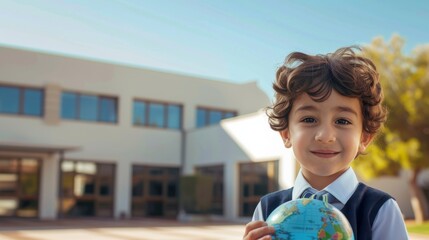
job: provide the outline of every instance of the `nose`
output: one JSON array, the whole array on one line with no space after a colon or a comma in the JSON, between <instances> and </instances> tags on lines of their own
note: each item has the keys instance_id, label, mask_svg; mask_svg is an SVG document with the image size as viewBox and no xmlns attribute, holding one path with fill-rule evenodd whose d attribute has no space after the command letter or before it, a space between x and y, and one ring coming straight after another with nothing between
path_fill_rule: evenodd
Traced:
<instances>
[{"instance_id":1,"label":"nose","mask_svg":"<svg viewBox=\"0 0 429 240\"><path fill-rule=\"evenodd\" d=\"M315 140L322 143L331 143L336 141L335 130L332 126L323 125L318 128L315 136Z\"/></svg>"}]
</instances>

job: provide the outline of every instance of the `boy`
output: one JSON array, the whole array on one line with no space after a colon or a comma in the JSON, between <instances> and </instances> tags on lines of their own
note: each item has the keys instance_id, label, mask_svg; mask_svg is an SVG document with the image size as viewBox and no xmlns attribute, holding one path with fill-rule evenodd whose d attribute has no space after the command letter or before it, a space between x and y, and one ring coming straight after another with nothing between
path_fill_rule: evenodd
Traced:
<instances>
[{"instance_id":1,"label":"boy","mask_svg":"<svg viewBox=\"0 0 429 240\"><path fill-rule=\"evenodd\" d=\"M406 228L399 208L395 200L387 194L358 182L356 175L350 166L351 162L365 150L385 121L387 112L382 105L383 95L376 68L370 60L356 54L352 48L341 48L332 54L312 56L297 52L290 54L286 59L285 64L278 69L273 87L276 93L275 102L267 111L271 128L279 132L287 149L292 147L295 156L301 167L293 188L272 193L262 197L254 213L253 221L246 225L244 239L271 239L271 235L275 233L274 228L264 222L272 211L282 203L302 197L307 194L328 193L333 200L331 204L343 212L352 226L355 240L379 239L400 240L408 239Z\"/></svg>"}]
</instances>

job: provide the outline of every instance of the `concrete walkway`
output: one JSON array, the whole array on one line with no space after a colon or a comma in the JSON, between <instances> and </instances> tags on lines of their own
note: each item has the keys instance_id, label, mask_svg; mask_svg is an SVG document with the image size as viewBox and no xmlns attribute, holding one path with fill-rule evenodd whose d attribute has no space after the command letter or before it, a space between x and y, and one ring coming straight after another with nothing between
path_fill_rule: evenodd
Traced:
<instances>
[{"instance_id":1,"label":"concrete walkway","mask_svg":"<svg viewBox=\"0 0 429 240\"><path fill-rule=\"evenodd\" d=\"M169 220L84 220L67 220L45 221L39 221L0 219L0 240L79 240L83 239L96 240L198 240L220 240L237 240L241 239L244 231L244 224L221 222L199 223L185 223ZM413 236L409 239L417 240L429 239L429 237L423 237Z\"/></svg>"}]
</instances>

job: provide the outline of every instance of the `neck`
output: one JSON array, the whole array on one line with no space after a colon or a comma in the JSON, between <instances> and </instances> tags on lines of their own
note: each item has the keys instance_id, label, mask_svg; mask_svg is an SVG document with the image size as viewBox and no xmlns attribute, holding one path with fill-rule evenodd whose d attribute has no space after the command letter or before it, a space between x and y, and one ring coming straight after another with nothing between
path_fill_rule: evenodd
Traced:
<instances>
[{"instance_id":1,"label":"neck","mask_svg":"<svg viewBox=\"0 0 429 240\"><path fill-rule=\"evenodd\" d=\"M304 169L302 169L302 173L307 182L315 189L319 191L324 189L325 188L330 184L340 177L347 169L344 170L333 174L328 176L324 176L316 175Z\"/></svg>"}]
</instances>

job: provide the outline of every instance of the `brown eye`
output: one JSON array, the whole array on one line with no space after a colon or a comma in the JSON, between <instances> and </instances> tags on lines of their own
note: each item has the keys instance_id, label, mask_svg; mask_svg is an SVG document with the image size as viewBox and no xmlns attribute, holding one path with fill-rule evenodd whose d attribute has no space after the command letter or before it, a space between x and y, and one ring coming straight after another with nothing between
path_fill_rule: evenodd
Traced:
<instances>
[{"instance_id":1,"label":"brown eye","mask_svg":"<svg viewBox=\"0 0 429 240\"><path fill-rule=\"evenodd\" d=\"M307 123L313 123L317 121L313 118L304 118L303 120L302 118L302 122Z\"/></svg>"},{"instance_id":2,"label":"brown eye","mask_svg":"<svg viewBox=\"0 0 429 240\"><path fill-rule=\"evenodd\" d=\"M336 124L344 125L348 125L352 123L351 122L345 119L338 119L336 122Z\"/></svg>"}]
</instances>

